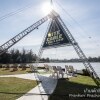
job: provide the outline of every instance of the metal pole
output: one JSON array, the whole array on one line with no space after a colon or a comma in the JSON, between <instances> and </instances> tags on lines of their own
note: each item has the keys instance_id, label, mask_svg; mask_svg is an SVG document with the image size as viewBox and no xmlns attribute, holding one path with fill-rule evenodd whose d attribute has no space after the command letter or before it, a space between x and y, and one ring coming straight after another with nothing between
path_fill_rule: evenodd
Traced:
<instances>
[{"instance_id":1,"label":"metal pole","mask_svg":"<svg viewBox=\"0 0 100 100\"><path fill-rule=\"evenodd\" d=\"M37 68L42 55L43 51L43 47L45 40L47 34L51 23L51 20L47 28L47 30L45 34L44 38L40 47L37 58L35 64L36 62L35 67ZM34 73L35 78L38 83L39 78L38 77L38 73ZM40 94L42 94L41 88L38 86L38 88L40 92ZM43 95L41 95L41 99L44 100L44 99ZM41 80L40 79L40 81L41 81Z\"/></svg>"},{"instance_id":2,"label":"metal pole","mask_svg":"<svg viewBox=\"0 0 100 100\"><path fill-rule=\"evenodd\" d=\"M51 7L53 11L53 0L51 0L50 4L51 2Z\"/></svg>"},{"instance_id":3,"label":"metal pole","mask_svg":"<svg viewBox=\"0 0 100 100\"><path fill-rule=\"evenodd\" d=\"M51 6L53 3L53 1L51 0Z\"/></svg>"}]
</instances>

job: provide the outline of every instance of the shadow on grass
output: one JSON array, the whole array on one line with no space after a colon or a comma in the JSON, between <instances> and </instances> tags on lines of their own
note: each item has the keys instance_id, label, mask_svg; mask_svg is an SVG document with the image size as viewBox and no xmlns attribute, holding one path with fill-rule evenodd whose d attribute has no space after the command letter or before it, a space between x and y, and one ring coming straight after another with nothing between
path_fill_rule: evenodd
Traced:
<instances>
[{"instance_id":1,"label":"shadow on grass","mask_svg":"<svg viewBox=\"0 0 100 100\"><path fill-rule=\"evenodd\" d=\"M49 100L100 100L100 88L96 86L81 84L69 81L65 79L61 80L58 80L58 83L56 88L54 92L49 96Z\"/></svg>"},{"instance_id":2,"label":"shadow on grass","mask_svg":"<svg viewBox=\"0 0 100 100\"><path fill-rule=\"evenodd\" d=\"M100 79L98 78L96 78L92 77L92 78L97 85L99 88L100 86Z\"/></svg>"},{"instance_id":3,"label":"shadow on grass","mask_svg":"<svg viewBox=\"0 0 100 100\"><path fill-rule=\"evenodd\" d=\"M33 73L33 71L25 71L28 73Z\"/></svg>"},{"instance_id":4,"label":"shadow on grass","mask_svg":"<svg viewBox=\"0 0 100 100\"><path fill-rule=\"evenodd\" d=\"M10 94L17 95L21 94L19 95L24 95L25 94L25 96L34 95L51 95L49 94L45 94L33 93L26 93L27 92L23 93L19 93L9 92L0 92L0 94Z\"/></svg>"},{"instance_id":5,"label":"shadow on grass","mask_svg":"<svg viewBox=\"0 0 100 100\"><path fill-rule=\"evenodd\" d=\"M28 73L37 73L37 71L25 71Z\"/></svg>"}]
</instances>

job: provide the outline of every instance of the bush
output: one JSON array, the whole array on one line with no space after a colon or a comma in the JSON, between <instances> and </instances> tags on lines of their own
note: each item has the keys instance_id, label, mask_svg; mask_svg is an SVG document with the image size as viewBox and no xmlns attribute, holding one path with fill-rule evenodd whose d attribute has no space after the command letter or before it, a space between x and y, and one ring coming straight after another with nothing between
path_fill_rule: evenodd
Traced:
<instances>
[{"instance_id":1,"label":"bush","mask_svg":"<svg viewBox=\"0 0 100 100\"><path fill-rule=\"evenodd\" d=\"M86 69L81 70L83 71L83 75L88 76L90 76L90 73L92 74L92 72L89 73L89 71Z\"/></svg>"},{"instance_id":2,"label":"bush","mask_svg":"<svg viewBox=\"0 0 100 100\"><path fill-rule=\"evenodd\" d=\"M2 65L0 63L0 68L2 68Z\"/></svg>"}]
</instances>

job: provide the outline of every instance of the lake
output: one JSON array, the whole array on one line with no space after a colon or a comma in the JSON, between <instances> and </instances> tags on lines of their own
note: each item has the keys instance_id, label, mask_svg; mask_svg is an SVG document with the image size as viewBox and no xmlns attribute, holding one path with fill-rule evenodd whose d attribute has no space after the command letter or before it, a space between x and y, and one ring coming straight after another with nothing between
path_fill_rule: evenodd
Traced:
<instances>
[{"instance_id":1,"label":"lake","mask_svg":"<svg viewBox=\"0 0 100 100\"><path fill-rule=\"evenodd\" d=\"M39 66L44 66L44 64L47 64L51 66L61 66L63 69L65 66L66 65L71 65L75 68L74 69L80 70L85 68L83 64L81 63L39 63ZM92 66L97 73L100 78L100 63L91 63Z\"/></svg>"}]
</instances>

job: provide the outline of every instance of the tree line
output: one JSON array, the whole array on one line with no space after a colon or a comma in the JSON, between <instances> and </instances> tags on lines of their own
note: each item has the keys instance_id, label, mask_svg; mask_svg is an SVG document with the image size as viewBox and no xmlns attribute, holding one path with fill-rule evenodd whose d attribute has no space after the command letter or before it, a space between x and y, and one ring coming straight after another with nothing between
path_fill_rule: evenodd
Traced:
<instances>
[{"instance_id":1,"label":"tree line","mask_svg":"<svg viewBox=\"0 0 100 100\"><path fill-rule=\"evenodd\" d=\"M34 53L32 52L34 51L30 50L26 51L24 48L22 51L20 51L17 49L12 49L12 50L5 52L1 55L0 56L0 63L6 64L11 63L34 63L36 61L37 57L38 56ZM41 57L40 62L49 62L49 58L42 58Z\"/></svg>"},{"instance_id":2,"label":"tree line","mask_svg":"<svg viewBox=\"0 0 100 100\"><path fill-rule=\"evenodd\" d=\"M29 50L28 52L24 49L21 51L20 52L17 48L16 50L14 49L10 50L8 53L8 51L4 53L1 55L0 56L0 63L5 63L3 64L10 63L30 63L36 61L37 56L35 56L37 55L33 53L32 50Z\"/></svg>"},{"instance_id":3,"label":"tree line","mask_svg":"<svg viewBox=\"0 0 100 100\"><path fill-rule=\"evenodd\" d=\"M61 59L63 60L59 59L50 59L50 62L82 62L82 59L77 58L73 58L71 59L67 60L69 59ZM100 62L100 56L96 57L88 57L88 61L91 62Z\"/></svg>"},{"instance_id":4,"label":"tree line","mask_svg":"<svg viewBox=\"0 0 100 100\"><path fill-rule=\"evenodd\" d=\"M4 53L1 55L0 56L0 63L6 64L9 63L34 63L36 61L37 57L38 56L34 53L33 52L32 50L27 51L24 49L21 51L20 51L17 49L14 49L10 50L8 53L8 51ZM68 60L66 59L61 60L59 59L52 59L46 58L42 58L41 57L40 62L82 62L82 60L77 58ZM100 62L100 56L96 57L88 57L88 61L93 62Z\"/></svg>"},{"instance_id":5,"label":"tree line","mask_svg":"<svg viewBox=\"0 0 100 100\"><path fill-rule=\"evenodd\" d=\"M87 59L91 62L100 62L100 56L96 57L90 57Z\"/></svg>"}]
</instances>

